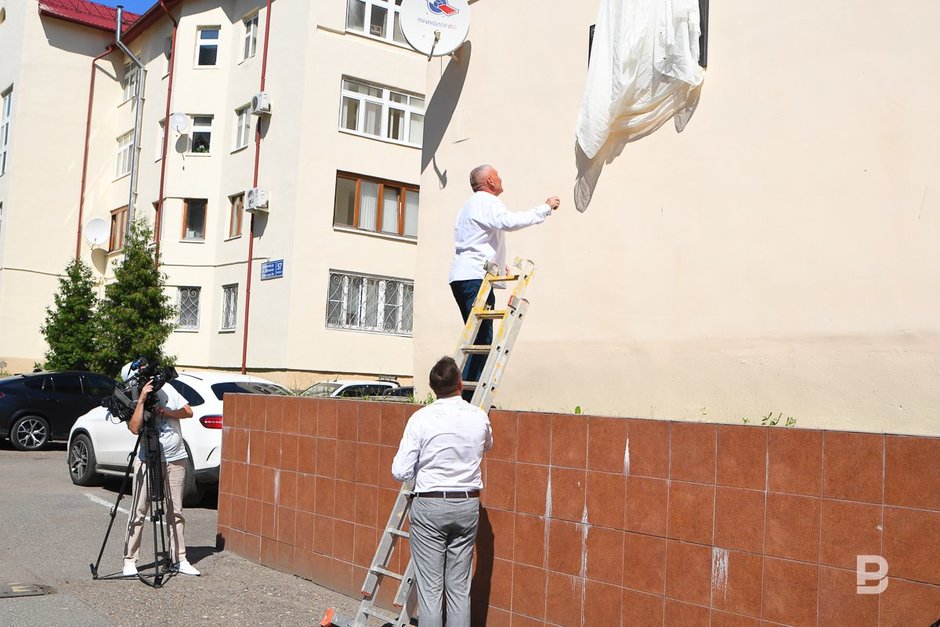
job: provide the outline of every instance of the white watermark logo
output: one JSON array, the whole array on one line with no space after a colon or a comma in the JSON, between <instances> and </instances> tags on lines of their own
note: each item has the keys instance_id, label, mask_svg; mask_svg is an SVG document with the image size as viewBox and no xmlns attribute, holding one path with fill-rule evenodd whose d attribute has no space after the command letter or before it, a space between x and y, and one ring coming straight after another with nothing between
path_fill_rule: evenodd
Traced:
<instances>
[{"instance_id":1,"label":"white watermark logo","mask_svg":"<svg viewBox=\"0 0 940 627\"><path fill-rule=\"evenodd\" d=\"M857 555L856 581L857 585L856 590L858 594L880 594L885 591L888 585L888 563L881 555ZM877 569L872 571L867 568L871 565L876 565Z\"/></svg>"}]
</instances>

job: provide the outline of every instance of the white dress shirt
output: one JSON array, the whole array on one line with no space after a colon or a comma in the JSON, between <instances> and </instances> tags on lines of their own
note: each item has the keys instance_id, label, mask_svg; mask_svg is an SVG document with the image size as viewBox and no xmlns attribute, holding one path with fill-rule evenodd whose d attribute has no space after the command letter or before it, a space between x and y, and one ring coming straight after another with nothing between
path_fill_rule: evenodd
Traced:
<instances>
[{"instance_id":1,"label":"white dress shirt","mask_svg":"<svg viewBox=\"0 0 940 627\"><path fill-rule=\"evenodd\" d=\"M527 211L511 212L497 196L485 191L478 191L473 194L460 211L454 229L455 255L450 272L448 282L463 280L483 279L485 275L485 263L491 261L497 264L501 271L505 266L506 253L504 231L513 231L543 222L552 211L548 204L544 204Z\"/></svg>"},{"instance_id":2,"label":"white dress shirt","mask_svg":"<svg viewBox=\"0 0 940 627\"><path fill-rule=\"evenodd\" d=\"M475 490L483 487L480 465L484 452L492 448L493 440L491 426L487 415L483 410L468 403L458 395L437 400L414 413L407 422L401 442L392 464L392 474L397 481L407 481L416 477L415 490L419 492L454 490Z\"/></svg>"}]
</instances>

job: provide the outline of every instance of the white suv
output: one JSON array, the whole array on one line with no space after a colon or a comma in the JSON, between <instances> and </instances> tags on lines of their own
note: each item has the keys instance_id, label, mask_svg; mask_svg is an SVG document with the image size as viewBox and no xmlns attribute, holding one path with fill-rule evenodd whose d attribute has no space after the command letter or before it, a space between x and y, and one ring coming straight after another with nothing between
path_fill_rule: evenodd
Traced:
<instances>
[{"instance_id":1,"label":"white suv","mask_svg":"<svg viewBox=\"0 0 940 627\"><path fill-rule=\"evenodd\" d=\"M333 397L354 398L380 396L391 390L400 387L396 381L380 380L373 381L361 380L338 380L316 383L309 387L299 395L305 397Z\"/></svg>"},{"instance_id":2,"label":"white suv","mask_svg":"<svg viewBox=\"0 0 940 627\"><path fill-rule=\"evenodd\" d=\"M249 375L209 372L180 372L178 377L167 383L176 389L192 407L193 417L179 422L189 456L183 502L188 505L200 502L207 485L218 483L221 454L223 411L223 397L225 393L292 395L287 388L267 380ZM90 485L100 480L100 474L122 475L127 469L130 455L137 440L124 423L117 420L103 407L97 407L78 418L71 430L68 441L68 467L71 480L75 485Z\"/></svg>"}]
</instances>

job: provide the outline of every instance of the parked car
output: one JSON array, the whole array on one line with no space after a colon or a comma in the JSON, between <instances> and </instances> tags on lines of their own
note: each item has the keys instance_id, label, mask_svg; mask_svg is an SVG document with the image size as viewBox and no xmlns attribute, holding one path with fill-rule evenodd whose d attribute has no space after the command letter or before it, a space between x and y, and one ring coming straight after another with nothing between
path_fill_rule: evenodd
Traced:
<instances>
[{"instance_id":1,"label":"parked car","mask_svg":"<svg viewBox=\"0 0 940 627\"><path fill-rule=\"evenodd\" d=\"M66 440L73 424L77 418L92 408L100 405L101 399L112 394L115 384L114 380L104 375L79 371L62 371L58 372L37 372L12 376L0 379L0 437L8 437L15 448L21 450L40 450L51 440Z\"/></svg>"},{"instance_id":2,"label":"parked car","mask_svg":"<svg viewBox=\"0 0 940 627\"><path fill-rule=\"evenodd\" d=\"M180 372L178 378L167 382L184 397L192 408L194 417L180 421L181 432L189 455L183 503L194 504L200 501L207 487L218 483L221 454L223 415L223 398L226 393L292 395L288 389L276 383L254 376L229 373L205 372ZM111 416L106 408L98 407L81 416L75 423L68 438L68 470L72 482L77 485L91 485L99 481L102 474L121 475L127 470L130 454L137 440L124 423Z\"/></svg>"},{"instance_id":3,"label":"parked car","mask_svg":"<svg viewBox=\"0 0 940 627\"><path fill-rule=\"evenodd\" d=\"M356 380L336 380L338 381L320 382L312 385L302 392L299 396L308 397L352 397L356 398L382 395L388 391L399 387L398 382L383 380L370 381Z\"/></svg>"}]
</instances>

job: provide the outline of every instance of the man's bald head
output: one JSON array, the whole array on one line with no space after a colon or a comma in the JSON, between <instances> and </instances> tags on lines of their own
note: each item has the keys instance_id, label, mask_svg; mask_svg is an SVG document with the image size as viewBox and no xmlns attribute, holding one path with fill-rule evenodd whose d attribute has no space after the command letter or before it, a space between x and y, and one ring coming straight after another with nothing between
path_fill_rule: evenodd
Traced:
<instances>
[{"instance_id":1,"label":"man's bald head","mask_svg":"<svg viewBox=\"0 0 940 627\"><path fill-rule=\"evenodd\" d=\"M502 182L496 170L491 165L485 164L473 169L470 174L470 181L471 189L475 192L484 191L499 196L503 191Z\"/></svg>"}]
</instances>

